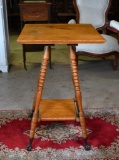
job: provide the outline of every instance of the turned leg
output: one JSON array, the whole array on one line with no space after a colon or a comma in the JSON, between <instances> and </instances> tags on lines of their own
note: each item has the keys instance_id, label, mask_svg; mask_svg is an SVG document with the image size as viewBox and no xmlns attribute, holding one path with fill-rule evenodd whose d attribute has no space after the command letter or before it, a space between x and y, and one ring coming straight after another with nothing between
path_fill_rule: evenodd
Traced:
<instances>
[{"instance_id":1,"label":"turned leg","mask_svg":"<svg viewBox=\"0 0 119 160\"><path fill-rule=\"evenodd\" d=\"M29 116L31 119L33 116L33 115L35 108L36 101L37 89L34 97L32 108L32 111L30 115ZM46 52L48 53L48 59L50 59L51 55L51 46L49 45ZM46 49L45 48L45 50L46 50ZM42 61L42 63L43 63L43 62ZM50 64L51 64L51 63L50 62ZM42 65L41 66L42 68ZM50 65L49 64L49 66L50 66ZM51 68L50 67L50 69L51 69ZM41 70L42 70L42 69L41 68ZM39 84L39 81L38 82ZM38 85L38 84L37 83L37 85Z\"/></svg>"},{"instance_id":2,"label":"turned leg","mask_svg":"<svg viewBox=\"0 0 119 160\"><path fill-rule=\"evenodd\" d=\"M78 75L78 70L76 62L76 56L73 46L69 46L70 52L70 61L72 74L72 78L74 86L75 94L76 102L79 112L79 116L80 122L82 129L82 135L84 139L85 144L85 148L86 150L90 150L91 147L90 146L87 141L87 135L86 126L85 119L82 107L82 98L80 89L80 85Z\"/></svg>"},{"instance_id":3,"label":"turned leg","mask_svg":"<svg viewBox=\"0 0 119 160\"><path fill-rule=\"evenodd\" d=\"M30 140L29 145L25 148L29 151L31 151L32 147L32 142L34 137L35 131L39 117L39 107L40 101L42 97L42 92L44 84L44 83L46 72L47 67L49 58L49 46L46 46L44 52L43 60L42 63L40 72L38 80L37 88L33 104L33 116L31 124L30 136Z\"/></svg>"}]
</instances>

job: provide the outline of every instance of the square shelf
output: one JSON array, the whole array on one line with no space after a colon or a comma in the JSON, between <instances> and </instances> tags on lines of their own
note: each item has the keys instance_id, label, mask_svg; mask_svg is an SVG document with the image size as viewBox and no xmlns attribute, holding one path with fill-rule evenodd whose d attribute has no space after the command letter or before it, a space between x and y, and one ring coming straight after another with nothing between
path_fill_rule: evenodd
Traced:
<instances>
[{"instance_id":1,"label":"square shelf","mask_svg":"<svg viewBox=\"0 0 119 160\"><path fill-rule=\"evenodd\" d=\"M76 120L76 111L74 101L73 99L65 99L57 100L59 99L54 100L50 99L52 100L47 99L49 100L41 100L39 110L39 116L41 120L48 121L57 121L72 120Z\"/></svg>"}]
</instances>

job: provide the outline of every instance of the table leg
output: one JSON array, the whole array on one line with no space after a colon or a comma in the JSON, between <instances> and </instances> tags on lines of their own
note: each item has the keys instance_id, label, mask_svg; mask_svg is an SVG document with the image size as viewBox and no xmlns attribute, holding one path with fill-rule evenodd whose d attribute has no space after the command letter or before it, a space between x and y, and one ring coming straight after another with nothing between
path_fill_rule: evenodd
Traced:
<instances>
[{"instance_id":1,"label":"table leg","mask_svg":"<svg viewBox=\"0 0 119 160\"><path fill-rule=\"evenodd\" d=\"M31 119L33 116L34 111L35 107L35 103L36 101L37 89L35 94L33 103L32 108L32 112L29 116ZM49 45L46 52L48 52L48 60L51 59L51 45ZM52 63L49 63L50 69L52 69L51 64ZM39 82L38 81L38 83L39 83Z\"/></svg>"},{"instance_id":2,"label":"table leg","mask_svg":"<svg viewBox=\"0 0 119 160\"><path fill-rule=\"evenodd\" d=\"M27 145L27 150L30 151L31 151L32 147L32 142L34 137L35 131L37 124L39 116L39 107L40 101L42 97L42 94L44 83L46 72L47 67L50 53L50 46L45 46L43 59L41 67L39 76L38 81L36 92L34 100L33 107L34 113L33 111L33 116L31 124L30 137L30 141L28 147Z\"/></svg>"},{"instance_id":3,"label":"table leg","mask_svg":"<svg viewBox=\"0 0 119 160\"><path fill-rule=\"evenodd\" d=\"M75 93L75 97L77 106L77 110L79 111L79 116L80 122L82 129L82 135L84 139L85 144L86 144L85 148L86 150L90 150L90 146L87 141L87 135L86 126L85 119L82 106L82 97L80 89L80 84L78 76L78 70L76 62L76 56L75 51L73 47L74 46L69 46L70 54L70 62L71 66L72 78L74 86Z\"/></svg>"},{"instance_id":4,"label":"table leg","mask_svg":"<svg viewBox=\"0 0 119 160\"><path fill-rule=\"evenodd\" d=\"M23 51L23 57L24 69L27 70L26 65L26 54L25 49L25 45L24 44L22 45Z\"/></svg>"}]
</instances>

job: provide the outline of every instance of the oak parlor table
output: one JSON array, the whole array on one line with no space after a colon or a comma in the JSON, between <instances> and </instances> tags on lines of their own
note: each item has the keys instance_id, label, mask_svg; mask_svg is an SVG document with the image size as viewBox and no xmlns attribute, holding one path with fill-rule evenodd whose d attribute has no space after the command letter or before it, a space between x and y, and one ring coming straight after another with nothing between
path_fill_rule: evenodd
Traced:
<instances>
[{"instance_id":1,"label":"oak parlor table","mask_svg":"<svg viewBox=\"0 0 119 160\"><path fill-rule=\"evenodd\" d=\"M33 103L33 112L31 125L30 136L30 141L28 147L27 145L27 150L30 151L32 150L32 142L34 137L36 126L38 121L55 121L74 120L78 120L80 123L82 130L82 134L84 141L86 150L90 150L91 147L88 143L87 138L87 134L85 121L85 117L83 111L82 104L82 100L80 88L80 82L78 76L78 71L76 62L75 47L77 44L82 43L104 43L105 39L101 36L91 24L26 24L20 34L17 40L18 43L23 44L45 44L44 51L43 59L42 62L36 91ZM51 46L57 44L67 44L69 51L70 62L72 75L72 79L75 93L74 98L70 99L42 99L42 94L47 67L50 53L51 53Z\"/></svg>"}]
</instances>

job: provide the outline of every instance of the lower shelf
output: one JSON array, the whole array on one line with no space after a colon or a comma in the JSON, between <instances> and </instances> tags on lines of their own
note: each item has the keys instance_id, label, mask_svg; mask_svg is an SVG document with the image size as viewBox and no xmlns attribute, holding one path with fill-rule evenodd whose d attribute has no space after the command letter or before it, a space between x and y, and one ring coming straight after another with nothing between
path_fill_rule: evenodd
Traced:
<instances>
[{"instance_id":1,"label":"lower shelf","mask_svg":"<svg viewBox=\"0 0 119 160\"><path fill-rule=\"evenodd\" d=\"M64 99L60 100L58 99L54 100L50 99L52 100L47 99L49 100L41 100L39 110L39 114L40 120L45 121L57 121L72 120L76 120L76 110L75 106L74 101L73 99Z\"/></svg>"}]
</instances>

